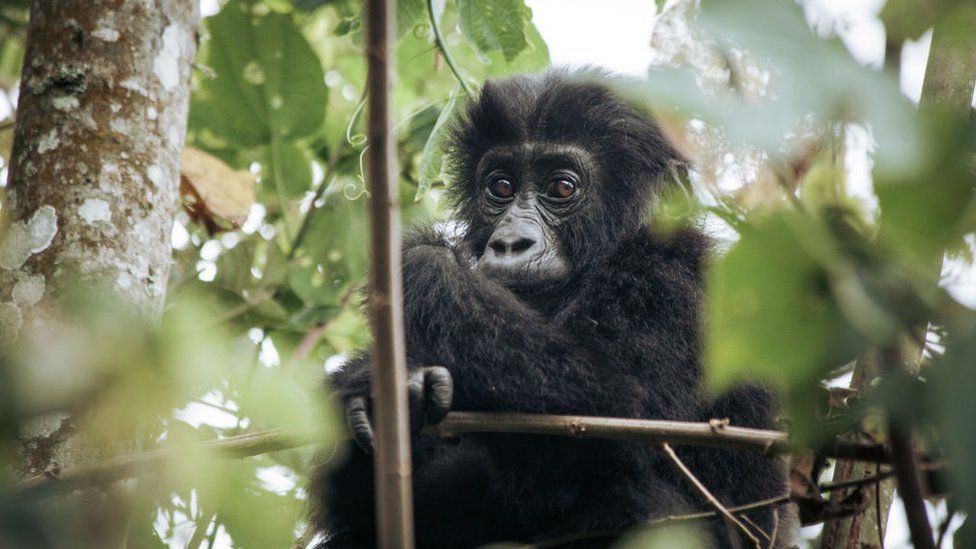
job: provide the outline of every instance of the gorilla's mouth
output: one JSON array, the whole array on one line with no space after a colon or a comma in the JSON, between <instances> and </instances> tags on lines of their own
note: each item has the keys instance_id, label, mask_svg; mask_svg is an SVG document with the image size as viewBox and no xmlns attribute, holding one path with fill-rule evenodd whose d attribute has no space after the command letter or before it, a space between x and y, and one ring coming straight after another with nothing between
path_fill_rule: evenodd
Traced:
<instances>
[{"instance_id":1,"label":"gorilla's mouth","mask_svg":"<svg viewBox=\"0 0 976 549\"><path fill-rule=\"evenodd\" d=\"M515 257L501 256L487 249L477 261L474 269L507 287L524 291L531 291L544 289L558 284L566 279L570 273L569 265L561 255L552 247L548 247L533 254L522 254Z\"/></svg>"}]
</instances>

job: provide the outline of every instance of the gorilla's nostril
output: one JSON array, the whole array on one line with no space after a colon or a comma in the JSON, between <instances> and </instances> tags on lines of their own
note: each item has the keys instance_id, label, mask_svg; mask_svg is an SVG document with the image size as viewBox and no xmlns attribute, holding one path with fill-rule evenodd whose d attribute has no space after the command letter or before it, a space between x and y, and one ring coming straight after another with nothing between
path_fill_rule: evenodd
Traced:
<instances>
[{"instance_id":1,"label":"gorilla's nostril","mask_svg":"<svg viewBox=\"0 0 976 549\"><path fill-rule=\"evenodd\" d=\"M511 244L510 249L513 254L517 254L527 250L535 244L535 240L528 238L520 238Z\"/></svg>"},{"instance_id":2,"label":"gorilla's nostril","mask_svg":"<svg viewBox=\"0 0 976 549\"><path fill-rule=\"evenodd\" d=\"M496 239L489 242L488 247L492 249L496 254L500 255L504 255L507 251L507 247L506 242L500 239Z\"/></svg>"}]
</instances>

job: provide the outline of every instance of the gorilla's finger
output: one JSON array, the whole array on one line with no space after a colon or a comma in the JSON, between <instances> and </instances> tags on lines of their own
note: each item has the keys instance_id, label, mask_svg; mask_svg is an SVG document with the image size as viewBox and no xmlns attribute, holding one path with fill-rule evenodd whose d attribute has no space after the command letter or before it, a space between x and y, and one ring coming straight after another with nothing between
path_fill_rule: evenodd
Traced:
<instances>
[{"instance_id":1,"label":"gorilla's finger","mask_svg":"<svg viewBox=\"0 0 976 549\"><path fill-rule=\"evenodd\" d=\"M407 385L408 391L408 403L410 415L410 426L412 431L416 433L422 429L424 422L425 394L424 373L423 368L410 372Z\"/></svg>"},{"instance_id":2,"label":"gorilla's finger","mask_svg":"<svg viewBox=\"0 0 976 549\"><path fill-rule=\"evenodd\" d=\"M453 397L453 379L450 373L446 368L439 366L424 369L424 383L426 420L431 424L436 424L443 420L450 411Z\"/></svg>"},{"instance_id":3,"label":"gorilla's finger","mask_svg":"<svg viewBox=\"0 0 976 549\"><path fill-rule=\"evenodd\" d=\"M373 432L367 408L366 401L363 397L356 397L349 400L346 406L346 419L355 441L366 453L372 453L374 448L374 441Z\"/></svg>"}]
</instances>

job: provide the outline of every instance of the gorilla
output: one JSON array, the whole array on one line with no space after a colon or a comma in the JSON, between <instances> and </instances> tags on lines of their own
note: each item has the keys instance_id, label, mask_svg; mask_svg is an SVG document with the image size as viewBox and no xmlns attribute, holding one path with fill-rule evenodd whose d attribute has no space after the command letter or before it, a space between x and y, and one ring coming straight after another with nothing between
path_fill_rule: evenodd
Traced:
<instances>
[{"instance_id":1,"label":"gorilla","mask_svg":"<svg viewBox=\"0 0 976 549\"><path fill-rule=\"evenodd\" d=\"M452 205L462 236L452 239L429 228L404 238L402 265L411 408L415 526L418 547L465 548L496 542L532 543L580 535L573 547L608 546L617 534L652 518L706 509L704 503L656 449L636 442L509 434L475 434L449 440L423 434L419 427L440 421L449 410L561 414L696 421L727 417L732 425L774 429L775 403L763 388L747 385L710 403L701 392L700 323L703 265L710 244L701 231L690 227L658 235L648 227L652 200L687 164L653 120L596 79L563 71L489 82L453 124L449 154ZM340 463L317 466L310 485L312 523L325 537L322 547L375 547L368 354L350 360L330 381L346 406L347 419L358 445ZM781 495L787 491L783 464L751 451L678 446L679 455L717 499L730 506ZM790 514L787 508L749 512L748 519L778 546L788 546ZM717 519L702 524L712 547L741 546L739 534Z\"/></svg>"}]
</instances>

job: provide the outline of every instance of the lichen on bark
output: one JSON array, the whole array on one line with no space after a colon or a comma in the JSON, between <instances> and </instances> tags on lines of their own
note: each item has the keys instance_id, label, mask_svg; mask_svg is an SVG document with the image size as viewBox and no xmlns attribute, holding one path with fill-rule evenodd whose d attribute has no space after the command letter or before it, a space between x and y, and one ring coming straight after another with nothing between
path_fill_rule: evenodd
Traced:
<instances>
[{"instance_id":1,"label":"lichen on bark","mask_svg":"<svg viewBox=\"0 0 976 549\"><path fill-rule=\"evenodd\" d=\"M9 214L15 229L8 237L8 241L44 207L56 212L57 229L49 246L29 253L23 244L4 242L0 250L4 291L0 302L11 302L10 289L24 276L45 276L47 292L39 302L56 301L67 287L106 288L150 317L160 314L170 262L169 238L178 201L178 174L189 99L189 79L196 48L197 6L192 0L143 0L120 2L113 0L58 0L33 3L9 181Z\"/></svg>"},{"instance_id":2,"label":"lichen on bark","mask_svg":"<svg viewBox=\"0 0 976 549\"><path fill-rule=\"evenodd\" d=\"M34 329L55 333L62 298L78 289L107 293L149 319L158 319L162 309L171 260L170 234L178 204L179 169L188 112L192 64L197 48L198 1L191 0L33 0L5 203L6 225L0 236L0 343L27 342ZM104 453L88 446L72 419L58 415L23 426L22 474L29 475L76 466Z\"/></svg>"}]
</instances>

